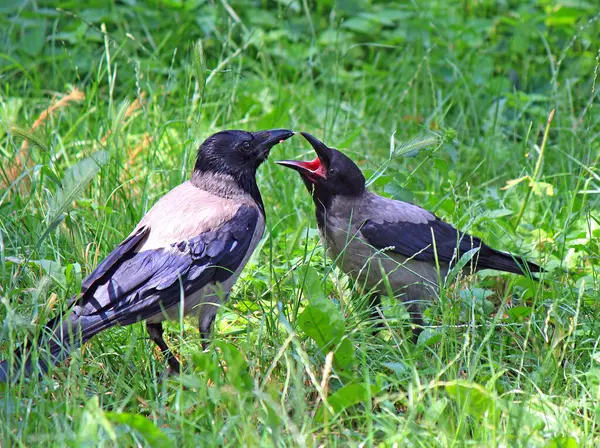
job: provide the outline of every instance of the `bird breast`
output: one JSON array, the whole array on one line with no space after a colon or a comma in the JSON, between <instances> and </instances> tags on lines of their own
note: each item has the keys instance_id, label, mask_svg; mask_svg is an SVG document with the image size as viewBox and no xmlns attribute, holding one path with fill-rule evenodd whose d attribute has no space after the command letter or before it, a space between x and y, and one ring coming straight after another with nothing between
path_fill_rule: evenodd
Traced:
<instances>
[{"instance_id":1,"label":"bird breast","mask_svg":"<svg viewBox=\"0 0 600 448\"><path fill-rule=\"evenodd\" d=\"M138 251L162 248L169 248L173 243L196 237L203 233L217 228L232 218L242 204L247 203L251 205L256 205L249 196L243 200L222 197L196 187L190 182L185 182L167 193L154 205L142 219L133 233L143 226L148 226L150 230L149 236L138 249Z\"/></svg>"}]
</instances>

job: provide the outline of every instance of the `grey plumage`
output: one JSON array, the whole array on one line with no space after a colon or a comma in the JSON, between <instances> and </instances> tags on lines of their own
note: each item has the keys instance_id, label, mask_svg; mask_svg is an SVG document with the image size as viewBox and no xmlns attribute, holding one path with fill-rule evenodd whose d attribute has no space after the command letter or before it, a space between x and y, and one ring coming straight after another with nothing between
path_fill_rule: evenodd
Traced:
<instances>
[{"instance_id":1,"label":"grey plumage","mask_svg":"<svg viewBox=\"0 0 600 448\"><path fill-rule=\"evenodd\" d=\"M179 363L170 353L162 335L161 321L178 318L180 314L198 316L201 335L205 344L219 305L227 295L264 233L264 209L254 178L256 169L266 157L271 146L294 135L290 130L276 130L251 133L240 131L226 131L210 137L200 148L198 158L212 157L203 164L197 164L191 180L171 190L154 205L128 237L108 255L82 283L81 293L70 299L69 312L50 321L38 343L38 361L34 360L29 351L15 351L16 365L10 366L7 361L0 363L0 383L16 378L21 372L28 376L38 369L41 373L66 358L70 352L100 332L116 325L127 325L146 320L150 336L164 352L172 370L179 370Z\"/></svg>"},{"instance_id":2,"label":"grey plumage","mask_svg":"<svg viewBox=\"0 0 600 448\"><path fill-rule=\"evenodd\" d=\"M311 162L283 161L277 163L298 170L313 197L321 238L331 257L342 270L368 288L380 292L385 292L382 270L393 289L406 303L416 326L415 335L419 333L422 323L418 302L429 300L436 295L439 287L439 278L445 278L450 268L465 253L476 248L477 252L467 267L474 270L483 269L494 269L520 274L526 274L541 271L536 264L489 247L478 238L459 231L430 212L416 205L382 197L368 191L361 171L349 158L337 150L328 147L310 134L301 133L309 141L317 153L317 158ZM379 298L376 294L375 304L379 303Z\"/></svg>"}]
</instances>

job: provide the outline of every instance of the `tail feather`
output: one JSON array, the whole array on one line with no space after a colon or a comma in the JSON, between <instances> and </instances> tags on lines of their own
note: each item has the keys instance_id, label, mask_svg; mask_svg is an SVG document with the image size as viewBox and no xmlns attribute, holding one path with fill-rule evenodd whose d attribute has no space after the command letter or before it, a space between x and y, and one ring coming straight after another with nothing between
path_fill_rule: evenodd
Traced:
<instances>
[{"instance_id":1,"label":"tail feather","mask_svg":"<svg viewBox=\"0 0 600 448\"><path fill-rule=\"evenodd\" d=\"M60 316L52 320L46 325L42 336L38 339L36 354L32 353L32 343L26 344L16 350L11 359L0 362L0 383L12 382L22 375L26 377L30 376L36 372L40 374L46 373L51 366L59 363L67 358L71 352L75 350L98 333L111 325L99 316L78 316L73 313L67 316Z\"/></svg>"},{"instance_id":2,"label":"tail feather","mask_svg":"<svg viewBox=\"0 0 600 448\"><path fill-rule=\"evenodd\" d=\"M543 269L537 264L516 256L495 250L488 247L487 250L482 250L478 262L479 269L493 269L521 275L528 275L532 273L538 273L543 272Z\"/></svg>"}]
</instances>

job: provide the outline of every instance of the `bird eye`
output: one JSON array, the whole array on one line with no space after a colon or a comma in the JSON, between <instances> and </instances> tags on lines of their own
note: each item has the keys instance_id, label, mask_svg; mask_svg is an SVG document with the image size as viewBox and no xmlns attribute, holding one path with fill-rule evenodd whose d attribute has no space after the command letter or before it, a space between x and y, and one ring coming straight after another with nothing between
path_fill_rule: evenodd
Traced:
<instances>
[{"instance_id":1,"label":"bird eye","mask_svg":"<svg viewBox=\"0 0 600 448\"><path fill-rule=\"evenodd\" d=\"M242 150L244 151L248 151L250 148L250 143L248 142L244 142L242 145Z\"/></svg>"},{"instance_id":2,"label":"bird eye","mask_svg":"<svg viewBox=\"0 0 600 448\"><path fill-rule=\"evenodd\" d=\"M331 175L335 174L335 169L333 168L329 168L328 170L328 174Z\"/></svg>"}]
</instances>

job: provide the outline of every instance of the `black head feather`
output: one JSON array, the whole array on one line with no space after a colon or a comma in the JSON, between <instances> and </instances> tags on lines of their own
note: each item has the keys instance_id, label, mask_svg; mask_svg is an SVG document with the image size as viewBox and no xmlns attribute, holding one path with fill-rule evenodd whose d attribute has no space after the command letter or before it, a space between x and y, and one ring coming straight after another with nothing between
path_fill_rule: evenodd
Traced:
<instances>
[{"instance_id":1,"label":"black head feather","mask_svg":"<svg viewBox=\"0 0 600 448\"><path fill-rule=\"evenodd\" d=\"M194 177L201 178L203 174L223 175L228 176L235 180L240 188L251 195L262 206L262 202L256 182L256 170L267 158L272 147L294 135L293 131L282 129L276 129L254 132L249 132L241 130L227 130L216 133L207 138L201 145L198 151L194 172Z\"/></svg>"}]
</instances>

